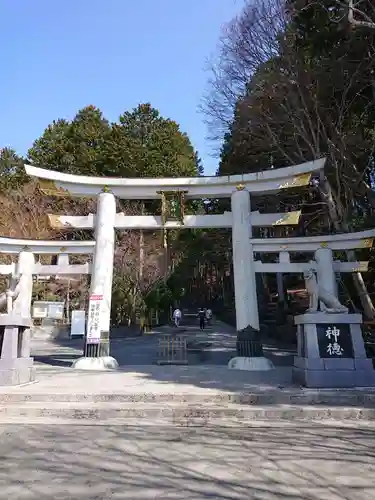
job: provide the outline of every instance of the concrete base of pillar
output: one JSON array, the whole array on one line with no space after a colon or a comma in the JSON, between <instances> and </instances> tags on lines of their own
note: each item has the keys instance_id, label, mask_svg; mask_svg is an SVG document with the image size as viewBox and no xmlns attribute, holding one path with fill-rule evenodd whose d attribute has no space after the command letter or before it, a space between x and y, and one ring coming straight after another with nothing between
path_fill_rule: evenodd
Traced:
<instances>
[{"instance_id":1,"label":"concrete base of pillar","mask_svg":"<svg viewBox=\"0 0 375 500\"><path fill-rule=\"evenodd\" d=\"M83 357L76 360L74 362L71 367L78 370L97 371L116 370L119 366L115 358L108 356L101 357Z\"/></svg>"},{"instance_id":2,"label":"concrete base of pillar","mask_svg":"<svg viewBox=\"0 0 375 500\"><path fill-rule=\"evenodd\" d=\"M33 358L18 358L10 360L0 360L0 386L10 386L26 384L35 381L35 369L33 366Z\"/></svg>"},{"instance_id":3,"label":"concrete base of pillar","mask_svg":"<svg viewBox=\"0 0 375 500\"><path fill-rule=\"evenodd\" d=\"M249 371L267 371L271 370L275 368L272 362L268 359L264 357L235 357L230 360L228 364L228 368L231 369Z\"/></svg>"},{"instance_id":4,"label":"concrete base of pillar","mask_svg":"<svg viewBox=\"0 0 375 500\"><path fill-rule=\"evenodd\" d=\"M322 389L323 388L329 389L334 388L371 388L375 387L375 372L371 366L371 370L346 370L344 369L330 370L327 375L327 370L307 370L298 368L294 366L292 376L293 382L305 387Z\"/></svg>"}]
</instances>

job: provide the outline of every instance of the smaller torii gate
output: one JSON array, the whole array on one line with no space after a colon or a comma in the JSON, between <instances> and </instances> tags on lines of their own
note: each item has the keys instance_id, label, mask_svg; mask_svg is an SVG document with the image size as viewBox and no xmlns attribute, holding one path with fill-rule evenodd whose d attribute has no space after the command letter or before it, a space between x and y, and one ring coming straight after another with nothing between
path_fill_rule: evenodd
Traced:
<instances>
[{"instance_id":1,"label":"smaller torii gate","mask_svg":"<svg viewBox=\"0 0 375 500\"><path fill-rule=\"evenodd\" d=\"M254 261L255 272L266 273L303 273L309 269L313 269L317 272L319 284L323 287L330 293L337 294L336 279L335 273L345 273L364 272L368 270L368 261L355 262L335 260L333 256L333 251L340 251L367 248L371 249L375 235L375 229L361 232L319 236L284 238L254 239L251 240L254 253L269 253L278 254L278 262L274 263L265 263L261 261ZM314 253L315 259L307 262L291 262L291 254L292 252L305 253Z\"/></svg>"},{"instance_id":2,"label":"smaller torii gate","mask_svg":"<svg viewBox=\"0 0 375 500\"><path fill-rule=\"evenodd\" d=\"M80 242L82 241L66 242L64 247L61 241L48 241L17 239L0 237L0 253L7 254L17 254L19 259L16 263L0 265L0 275L10 276L11 280L9 290L0 295L0 305L2 309L6 308L6 314L0 314L0 350L0 385L12 385L26 383L32 381L35 377L33 365L33 360L30 356L30 329L32 325L31 310L33 283L33 275L45 276L56 275L79 275L91 273L91 263L69 265L69 254L90 255L94 253L95 241ZM35 255L58 255L58 261L56 265L45 265L35 261Z\"/></svg>"}]
</instances>

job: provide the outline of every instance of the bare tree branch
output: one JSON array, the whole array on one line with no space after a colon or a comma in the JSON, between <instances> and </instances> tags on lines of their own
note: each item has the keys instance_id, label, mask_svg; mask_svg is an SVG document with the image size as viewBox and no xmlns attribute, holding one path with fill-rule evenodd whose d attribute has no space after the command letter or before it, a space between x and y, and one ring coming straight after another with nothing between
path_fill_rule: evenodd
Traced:
<instances>
[{"instance_id":1,"label":"bare tree branch","mask_svg":"<svg viewBox=\"0 0 375 500\"><path fill-rule=\"evenodd\" d=\"M207 65L207 69L210 74L206 93L200 108L205 116L209 131L209 138L214 141L220 140L227 131L232 121L238 99L244 96L249 82L258 69L270 59L278 54L279 48L279 37L285 29L287 16L282 0L256 0L252 2L247 2L241 14L235 18L223 28L216 53L212 56Z\"/></svg>"},{"instance_id":2,"label":"bare tree branch","mask_svg":"<svg viewBox=\"0 0 375 500\"><path fill-rule=\"evenodd\" d=\"M375 29L375 17L373 19L364 12L364 10L358 8L359 4L363 4L363 0L359 0L359 1L355 3L354 0L348 0L348 20L350 24L354 27L359 27L366 28ZM372 3L372 8L375 16L375 7ZM359 16L362 19L358 19Z\"/></svg>"}]
</instances>

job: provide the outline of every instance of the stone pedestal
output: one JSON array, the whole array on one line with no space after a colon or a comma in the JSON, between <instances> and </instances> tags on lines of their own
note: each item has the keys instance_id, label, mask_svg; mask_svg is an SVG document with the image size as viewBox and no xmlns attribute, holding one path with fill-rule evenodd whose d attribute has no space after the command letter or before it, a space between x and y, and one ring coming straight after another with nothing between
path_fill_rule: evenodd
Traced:
<instances>
[{"instance_id":1,"label":"stone pedestal","mask_svg":"<svg viewBox=\"0 0 375 500\"><path fill-rule=\"evenodd\" d=\"M115 370L119 367L118 363L116 359L110 356L102 356L100 357L83 357L78 359L73 363L72 367L78 370L96 371L100 371Z\"/></svg>"},{"instance_id":2,"label":"stone pedestal","mask_svg":"<svg viewBox=\"0 0 375 500\"><path fill-rule=\"evenodd\" d=\"M228 363L228 369L247 371L267 371L272 370L275 368L272 362L268 359L264 357L233 357Z\"/></svg>"},{"instance_id":3,"label":"stone pedestal","mask_svg":"<svg viewBox=\"0 0 375 500\"><path fill-rule=\"evenodd\" d=\"M35 379L35 370L33 366L33 359L30 355L30 328L32 323L30 318L24 318L17 315L8 314L0 315L0 386L18 385L30 382Z\"/></svg>"},{"instance_id":4,"label":"stone pedestal","mask_svg":"<svg viewBox=\"0 0 375 500\"><path fill-rule=\"evenodd\" d=\"M307 387L321 388L350 387L364 387L375 386L375 371L372 365L372 360L367 358L361 329L362 318L361 314L335 314L319 312L320 313L309 313L295 317L295 323L297 327L297 337L298 355L294 358L293 375L293 381Z\"/></svg>"},{"instance_id":5,"label":"stone pedestal","mask_svg":"<svg viewBox=\"0 0 375 500\"><path fill-rule=\"evenodd\" d=\"M263 349L260 332L250 326L237 332L237 339L236 344L237 356L231 359L228 364L229 369L252 371L266 371L274 369L274 365L271 361L264 357Z\"/></svg>"}]
</instances>

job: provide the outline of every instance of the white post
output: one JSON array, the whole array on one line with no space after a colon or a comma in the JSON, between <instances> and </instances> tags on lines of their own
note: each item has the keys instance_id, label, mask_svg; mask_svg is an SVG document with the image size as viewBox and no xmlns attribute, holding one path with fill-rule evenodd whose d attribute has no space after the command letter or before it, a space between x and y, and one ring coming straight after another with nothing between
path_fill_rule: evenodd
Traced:
<instances>
[{"instance_id":1,"label":"white post","mask_svg":"<svg viewBox=\"0 0 375 500\"><path fill-rule=\"evenodd\" d=\"M103 300L100 315L100 328L101 332L108 332L110 326L113 268L114 255L115 235L114 229L116 212L116 204L114 194L107 192L103 192L98 196L97 211L95 222L95 237L96 243L93 262L93 268L90 291L90 295L103 295Z\"/></svg>"},{"instance_id":2,"label":"white post","mask_svg":"<svg viewBox=\"0 0 375 500\"><path fill-rule=\"evenodd\" d=\"M19 281L17 287L19 291L18 295L13 304L12 314L25 318L31 318L31 307L33 287L33 273L35 262L33 253L29 251L22 251L19 255L15 273L19 276Z\"/></svg>"},{"instance_id":3,"label":"white post","mask_svg":"<svg viewBox=\"0 0 375 500\"><path fill-rule=\"evenodd\" d=\"M109 369L114 369L118 367L117 361L109 355L110 350L109 339L112 287L115 235L114 229L115 225L116 207L115 196L109 192L103 192L98 195L97 210L95 221L95 238L96 242L94 254L90 291L90 295L101 296L99 314L100 344L91 344L86 341L85 350L85 357L78 359L73 363L73 367L80 369L98 370Z\"/></svg>"},{"instance_id":4,"label":"white post","mask_svg":"<svg viewBox=\"0 0 375 500\"><path fill-rule=\"evenodd\" d=\"M335 274L333 270L333 259L332 250L329 248L320 248L315 251L315 258L317 265L317 276L318 284L328 292L332 294L337 297L337 287L336 278ZM326 309L323 303L321 305L322 310Z\"/></svg>"},{"instance_id":5,"label":"white post","mask_svg":"<svg viewBox=\"0 0 375 500\"><path fill-rule=\"evenodd\" d=\"M105 355L109 356L109 337L111 306L113 270L115 235L114 227L116 212L116 203L114 195L108 192L99 193L97 205L97 211L95 221L95 237L96 243L93 261L93 270L91 280L90 295L103 295L100 311L100 319L99 323L101 338L101 344L107 344L104 348Z\"/></svg>"},{"instance_id":6,"label":"white post","mask_svg":"<svg viewBox=\"0 0 375 500\"><path fill-rule=\"evenodd\" d=\"M255 329L259 330L259 319L255 276L253 250L251 240L252 234L251 221L250 196L248 191L238 186L237 191L233 193L231 198L232 214L233 223L232 228L233 263L236 316L237 330L241 330L245 328L249 325Z\"/></svg>"},{"instance_id":7,"label":"white post","mask_svg":"<svg viewBox=\"0 0 375 500\"><path fill-rule=\"evenodd\" d=\"M18 295L13 304L12 315L17 317L31 319L31 307L33 287L33 272L35 263L35 259L33 253L29 251L22 251L19 255L16 267L16 275L20 276L20 278L17 286L19 290ZM30 347L31 333L29 328L27 328L23 331L20 352L22 358L30 358Z\"/></svg>"}]
</instances>

